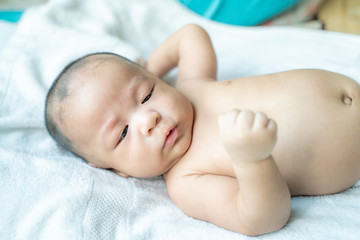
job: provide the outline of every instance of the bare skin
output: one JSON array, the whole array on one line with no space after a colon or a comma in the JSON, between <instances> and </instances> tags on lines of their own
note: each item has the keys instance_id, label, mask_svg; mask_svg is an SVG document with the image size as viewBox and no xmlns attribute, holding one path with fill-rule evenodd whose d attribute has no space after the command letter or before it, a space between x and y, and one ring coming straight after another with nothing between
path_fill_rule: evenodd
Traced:
<instances>
[{"instance_id":1,"label":"bare skin","mask_svg":"<svg viewBox=\"0 0 360 240\"><path fill-rule=\"evenodd\" d=\"M351 187L360 177L360 87L356 82L342 75L320 70L296 70L273 74L235 79L220 82L216 82L216 57L209 38L205 31L196 25L187 25L167 39L151 56L146 67L153 75L140 68L122 66L113 56L103 63L95 62L77 73L78 80L72 86L77 92L67 100L66 120L63 129L93 166L112 169L121 176L147 177L164 174L170 196L175 203L189 216L210 222L227 229L249 235L257 235L277 230L287 223L291 210L291 195L317 195L337 193ZM177 65L178 71L176 90L168 86L159 79Z\"/></svg>"}]
</instances>

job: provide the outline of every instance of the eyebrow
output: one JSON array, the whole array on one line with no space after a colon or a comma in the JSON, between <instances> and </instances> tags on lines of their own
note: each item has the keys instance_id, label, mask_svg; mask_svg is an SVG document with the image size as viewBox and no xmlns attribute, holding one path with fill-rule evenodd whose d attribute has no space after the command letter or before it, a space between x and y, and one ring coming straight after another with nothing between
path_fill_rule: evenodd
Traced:
<instances>
[{"instance_id":1,"label":"eyebrow","mask_svg":"<svg viewBox=\"0 0 360 240\"><path fill-rule=\"evenodd\" d=\"M132 97L136 96L136 92L140 85L141 85L142 81L138 76L136 76L132 77L129 81L129 85L127 87L126 92L130 94L128 95Z\"/></svg>"},{"instance_id":2,"label":"eyebrow","mask_svg":"<svg viewBox=\"0 0 360 240\"><path fill-rule=\"evenodd\" d=\"M115 135L114 130L115 127L118 122L117 118L112 115L111 115L101 124L100 131L100 138L102 141L105 148L107 148L112 149L114 144L113 139L114 139L113 135ZM138 75L131 78L125 90L129 95L128 96L132 97L136 97L137 93L137 91L142 83L144 83L142 78L143 77ZM110 133L111 137L107 137Z\"/></svg>"}]
</instances>

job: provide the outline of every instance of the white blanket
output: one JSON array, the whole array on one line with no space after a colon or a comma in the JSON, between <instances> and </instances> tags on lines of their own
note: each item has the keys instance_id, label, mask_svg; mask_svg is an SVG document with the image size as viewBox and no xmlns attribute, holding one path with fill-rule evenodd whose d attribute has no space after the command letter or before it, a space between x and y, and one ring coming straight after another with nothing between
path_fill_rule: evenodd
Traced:
<instances>
[{"instance_id":1,"label":"white blanket","mask_svg":"<svg viewBox=\"0 0 360 240\"><path fill-rule=\"evenodd\" d=\"M193 22L203 26L211 35L218 56L220 80L236 77L273 72L297 68L320 68L340 72L360 81L360 36L310 30L289 28L245 28L225 25L202 19L171 0L53 0L42 6L28 10L20 21L17 31L0 56L0 239L147 239L254 239L222 229L209 223L193 219L183 214L169 199L163 178L143 179L124 179L109 171L92 168L71 154L59 148L46 133L43 121L43 108L45 95L52 81L67 63L83 54L95 51L113 51L134 59L138 57L146 58L157 44L186 23ZM282 230L258 237L260 239L360 239L360 181L355 186L342 193L329 196L293 198L291 219Z\"/></svg>"}]
</instances>

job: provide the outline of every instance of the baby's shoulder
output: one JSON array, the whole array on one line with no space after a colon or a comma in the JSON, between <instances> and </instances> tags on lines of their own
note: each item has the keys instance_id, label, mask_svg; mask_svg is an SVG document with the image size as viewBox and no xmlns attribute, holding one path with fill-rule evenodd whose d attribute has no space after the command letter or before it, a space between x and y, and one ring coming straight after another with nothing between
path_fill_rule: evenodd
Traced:
<instances>
[{"instance_id":1,"label":"baby's shoulder","mask_svg":"<svg viewBox=\"0 0 360 240\"><path fill-rule=\"evenodd\" d=\"M207 78L197 78L199 79L195 79L181 82L176 84L176 88L185 95L191 100L194 100L205 99L207 95L214 94L220 90L218 89L219 83L215 79Z\"/></svg>"},{"instance_id":2,"label":"baby's shoulder","mask_svg":"<svg viewBox=\"0 0 360 240\"><path fill-rule=\"evenodd\" d=\"M208 78L194 78L192 79L186 79L178 80L176 83L176 88L180 89L181 90L185 90L190 91L196 87L208 87L213 85L217 82L216 79Z\"/></svg>"}]
</instances>

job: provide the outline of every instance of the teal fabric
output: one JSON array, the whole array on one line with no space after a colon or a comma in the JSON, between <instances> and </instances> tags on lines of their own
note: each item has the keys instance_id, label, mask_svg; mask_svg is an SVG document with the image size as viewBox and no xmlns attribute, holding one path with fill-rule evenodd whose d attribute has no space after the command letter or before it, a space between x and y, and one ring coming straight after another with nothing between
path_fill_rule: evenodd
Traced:
<instances>
[{"instance_id":1,"label":"teal fabric","mask_svg":"<svg viewBox=\"0 0 360 240\"><path fill-rule=\"evenodd\" d=\"M217 21L230 24L246 26L251 26L259 24L271 18L293 6L301 0L176 0L178 1L193 11L207 18Z\"/></svg>"},{"instance_id":2,"label":"teal fabric","mask_svg":"<svg viewBox=\"0 0 360 240\"><path fill-rule=\"evenodd\" d=\"M11 22L16 22L20 19L23 12L21 11L0 11L0 19L3 20Z\"/></svg>"}]
</instances>

